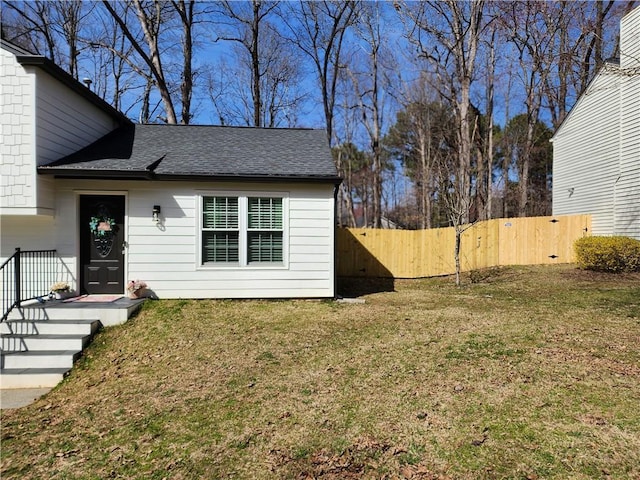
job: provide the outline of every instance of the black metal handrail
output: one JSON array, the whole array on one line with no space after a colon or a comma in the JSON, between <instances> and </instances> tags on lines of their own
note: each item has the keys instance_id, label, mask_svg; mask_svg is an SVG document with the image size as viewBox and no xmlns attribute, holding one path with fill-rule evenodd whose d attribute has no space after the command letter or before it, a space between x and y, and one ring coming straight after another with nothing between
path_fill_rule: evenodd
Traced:
<instances>
[{"instance_id":1,"label":"black metal handrail","mask_svg":"<svg viewBox=\"0 0 640 480\"><path fill-rule=\"evenodd\" d=\"M0 277L2 281L2 315L0 322L5 321L13 308L17 307L24 301L35 299L46 296L49 292L50 287L56 280L56 267L57 261L56 250L41 250L23 251L19 248L15 248L15 253L0 266Z\"/></svg>"}]
</instances>

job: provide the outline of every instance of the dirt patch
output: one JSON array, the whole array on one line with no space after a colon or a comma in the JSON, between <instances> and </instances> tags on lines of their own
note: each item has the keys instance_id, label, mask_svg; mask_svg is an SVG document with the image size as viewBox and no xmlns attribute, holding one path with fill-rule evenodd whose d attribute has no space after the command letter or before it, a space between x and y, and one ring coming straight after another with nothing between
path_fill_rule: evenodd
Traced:
<instances>
[{"instance_id":1,"label":"dirt patch","mask_svg":"<svg viewBox=\"0 0 640 480\"><path fill-rule=\"evenodd\" d=\"M604 283L613 282L640 282L640 272L628 273L615 273L601 272L576 268L572 268L561 273L562 277L568 280L583 282L606 282Z\"/></svg>"},{"instance_id":2,"label":"dirt patch","mask_svg":"<svg viewBox=\"0 0 640 480\"><path fill-rule=\"evenodd\" d=\"M436 472L424 464L407 464L408 449L403 447L394 447L387 443L368 438L363 438L357 440L351 445L336 453L324 448L311 453L303 458L297 458L293 455L280 452L272 452L272 460L281 465L285 465L297 480L310 480L314 479L333 480L368 479L390 478L412 480L446 480L452 478L445 474ZM397 473L393 475L383 475L380 468L383 464L386 471L391 464Z\"/></svg>"}]
</instances>

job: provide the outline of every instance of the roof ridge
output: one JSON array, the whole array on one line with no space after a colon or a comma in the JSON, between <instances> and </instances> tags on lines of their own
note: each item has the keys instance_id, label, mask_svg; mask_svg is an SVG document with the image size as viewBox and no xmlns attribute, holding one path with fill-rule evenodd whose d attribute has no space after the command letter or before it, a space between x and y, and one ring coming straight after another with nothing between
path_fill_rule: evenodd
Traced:
<instances>
[{"instance_id":1,"label":"roof ridge","mask_svg":"<svg viewBox=\"0 0 640 480\"><path fill-rule=\"evenodd\" d=\"M291 131L295 130L300 131L321 131L325 129L318 127L260 127L241 125L227 125L205 124L170 124L162 123L164 124L156 123L135 123L136 126L151 127L192 127L199 128L203 127L227 129L244 129L251 130L280 131Z\"/></svg>"}]
</instances>

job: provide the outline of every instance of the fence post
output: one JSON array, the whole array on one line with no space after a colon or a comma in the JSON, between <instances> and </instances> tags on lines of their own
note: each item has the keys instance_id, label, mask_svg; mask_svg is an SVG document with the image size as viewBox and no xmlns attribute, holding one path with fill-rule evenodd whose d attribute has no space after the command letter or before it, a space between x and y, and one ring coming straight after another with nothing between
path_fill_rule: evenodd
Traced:
<instances>
[{"instance_id":1,"label":"fence post","mask_svg":"<svg viewBox=\"0 0 640 480\"><path fill-rule=\"evenodd\" d=\"M20 305L21 301L21 277L20 268L21 252L18 246L15 250L15 266L14 270L15 298L16 305Z\"/></svg>"}]
</instances>

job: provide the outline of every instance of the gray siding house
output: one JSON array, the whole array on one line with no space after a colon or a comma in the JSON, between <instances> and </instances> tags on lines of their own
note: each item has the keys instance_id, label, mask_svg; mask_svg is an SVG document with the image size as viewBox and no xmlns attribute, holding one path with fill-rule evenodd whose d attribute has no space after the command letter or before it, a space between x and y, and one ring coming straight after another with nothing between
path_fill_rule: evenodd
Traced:
<instances>
[{"instance_id":1,"label":"gray siding house","mask_svg":"<svg viewBox=\"0 0 640 480\"><path fill-rule=\"evenodd\" d=\"M606 63L577 102L553 137L553 215L592 214L593 235L621 235L640 239L640 7L636 7L621 20L620 33L620 58Z\"/></svg>"}]
</instances>

